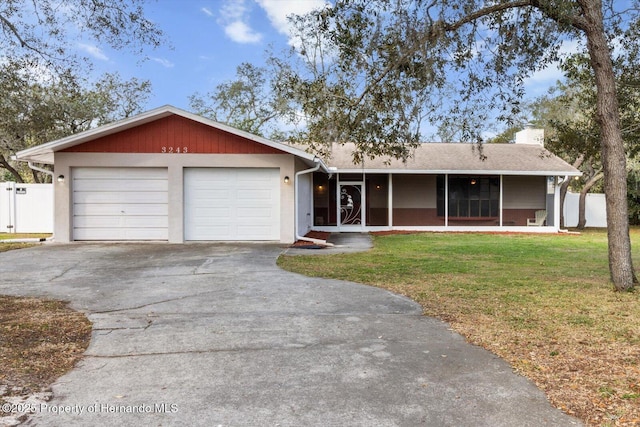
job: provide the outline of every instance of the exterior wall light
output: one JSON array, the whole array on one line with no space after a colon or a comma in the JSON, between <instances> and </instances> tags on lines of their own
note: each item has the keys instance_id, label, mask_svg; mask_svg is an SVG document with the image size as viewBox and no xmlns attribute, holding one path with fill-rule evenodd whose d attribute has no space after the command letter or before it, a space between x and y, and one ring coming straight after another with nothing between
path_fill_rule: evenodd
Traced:
<instances>
[{"instance_id":1,"label":"exterior wall light","mask_svg":"<svg viewBox=\"0 0 640 427\"><path fill-rule=\"evenodd\" d=\"M291 181L290 180L289 176L285 176L284 179L284 183L287 184Z\"/></svg>"},{"instance_id":2,"label":"exterior wall light","mask_svg":"<svg viewBox=\"0 0 640 427\"><path fill-rule=\"evenodd\" d=\"M62 182L63 184L65 179L64 175L59 175L57 178L57 182L62 184Z\"/></svg>"}]
</instances>

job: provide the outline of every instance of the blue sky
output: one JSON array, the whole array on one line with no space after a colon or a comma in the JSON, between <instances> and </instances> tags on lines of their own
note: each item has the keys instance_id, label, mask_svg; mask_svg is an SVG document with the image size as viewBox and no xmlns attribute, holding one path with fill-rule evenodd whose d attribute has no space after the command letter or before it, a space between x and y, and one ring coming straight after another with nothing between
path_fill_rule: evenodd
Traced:
<instances>
[{"instance_id":1,"label":"blue sky","mask_svg":"<svg viewBox=\"0 0 640 427\"><path fill-rule=\"evenodd\" d=\"M92 59L97 73L118 71L123 78L135 77L151 80L153 93L148 102L146 110L167 104L189 110L188 97L196 92L205 93L212 90L216 85L234 78L237 66L243 62L259 65L264 63L266 49L271 45L276 52L287 47L289 43L286 16L291 13L305 13L324 4L324 0L159 0L155 2L148 2L146 7L147 17L155 22L165 32L169 44L154 50L147 49L148 59L144 60L127 51L116 51L95 42L82 43L77 46ZM532 97L541 94L562 75L553 66L532 76L527 83L528 96ZM565 50L570 51L576 48L572 45L566 45Z\"/></svg>"},{"instance_id":2,"label":"blue sky","mask_svg":"<svg viewBox=\"0 0 640 427\"><path fill-rule=\"evenodd\" d=\"M188 97L197 92L206 93L222 82L233 79L236 74L236 67L244 61L259 65L264 63L266 49L272 45L276 51L286 48L289 42L286 15L293 12L303 13L323 4L321 0L159 0L147 3L147 17L157 23L164 32L170 45L145 50L149 59L143 61L128 51L117 51L93 42L78 44L79 49L93 61L96 73L117 71L125 78L137 77L150 80L153 87L153 94L147 105L148 109L167 104L188 110Z\"/></svg>"}]
</instances>

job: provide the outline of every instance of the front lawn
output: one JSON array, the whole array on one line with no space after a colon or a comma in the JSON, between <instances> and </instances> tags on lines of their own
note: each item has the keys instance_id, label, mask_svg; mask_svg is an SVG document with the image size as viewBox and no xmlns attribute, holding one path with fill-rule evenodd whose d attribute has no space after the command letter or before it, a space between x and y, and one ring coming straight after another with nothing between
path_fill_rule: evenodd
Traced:
<instances>
[{"instance_id":1,"label":"front lawn","mask_svg":"<svg viewBox=\"0 0 640 427\"><path fill-rule=\"evenodd\" d=\"M425 314L443 319L471 342L482 346L509 361L516 370L531 379L545 392L554 405L592 425L605 426L640 425L640 292L617 293L609 281L606 231L598 230L575 235L526 235L425 233L374 237L374 249L364 253L317 256L281 256L278 263L282 268L304 274L353 281L382 287L409 297L423 305ZM631 242L640 243L640 230L633 229ZM634 252L634 265L640 265L640 250Z\"/></svg>"}]
</instances>

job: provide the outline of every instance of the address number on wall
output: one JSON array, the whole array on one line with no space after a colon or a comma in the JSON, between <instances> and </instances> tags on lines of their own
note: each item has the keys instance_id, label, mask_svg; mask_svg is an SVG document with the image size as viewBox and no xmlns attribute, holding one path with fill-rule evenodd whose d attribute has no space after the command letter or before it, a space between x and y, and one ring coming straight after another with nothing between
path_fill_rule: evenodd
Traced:
<instances>
[{"instance_id":1,"label":"address number on wall","mask_svg":"<svg viewBox=\"0 0 640 427\"><path fill-rule=\"evenodd\" d=\"M161 153L188 153L188 147L184 146L184 147L162 146L161 149Z\"/></svg>"}]
</instances>

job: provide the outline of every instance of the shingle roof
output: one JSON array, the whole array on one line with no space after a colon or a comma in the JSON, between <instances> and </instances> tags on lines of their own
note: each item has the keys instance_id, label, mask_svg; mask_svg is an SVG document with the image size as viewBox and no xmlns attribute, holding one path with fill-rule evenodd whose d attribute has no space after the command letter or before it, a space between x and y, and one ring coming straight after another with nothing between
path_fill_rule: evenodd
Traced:
<instances>
[{"instance_id":1,"label":"shingle roof","mask_svg":"<svg viewBox=\"0 0 640 427\"><path fill-rule=\"evenodd\" d=\"M407 173L427 172L432 173L475 173L484 174L489 173L507 175L581 175L578 170L550 152L540 145L534 144L483 144L482 149L482 159L476 144L450 143L426 143L420 145L406 162L394 158L380 157L373 159L365 158L362 164L354 165L353 158L354 144L333 144L331 157L323 160L330 167L336 167L340 172L353 171Z\"/></svg>"}]
</instances>

